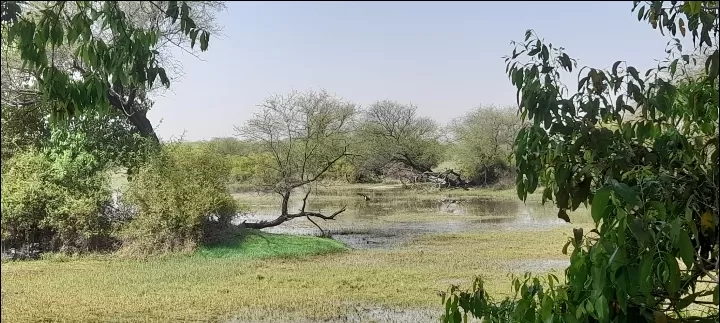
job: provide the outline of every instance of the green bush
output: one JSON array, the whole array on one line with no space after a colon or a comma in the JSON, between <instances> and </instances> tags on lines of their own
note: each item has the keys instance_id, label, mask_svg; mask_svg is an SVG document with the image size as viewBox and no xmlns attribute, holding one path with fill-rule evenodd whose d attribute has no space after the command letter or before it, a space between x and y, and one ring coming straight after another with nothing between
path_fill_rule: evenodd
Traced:
<instances>
[{"instance_id":1,"label":"green bush","mask_svg":"<svg viewBox=\"0 0 720 323\"><path fill-rule=\"evenodd\" d=\"M140 168L138 173L130 183L123 199L135 208L136 215L122 233L124 252L134 255L146 255L159 253L192 250L199 244L212 239L215 234L230 227L230 221L235 213L236 205L227 188L230 171L230 165L225 158L205 147L201 147L177 144L169 144Z\"/></svg>"},{"instance_id":2,"label":"green bush","mask_svg":"<svg viewBox=\"0 0 720 323\"><path fill-rule=\"evenodd\" d=\"M271 161L273 157L269 154L265 153L253 153L244 156L236 155L229 155L225 157L229 162L231 167L229 172L231 180L235 182L244 183L257 181L259 175L268 170Z\"/></svg>"},{"instance_id":3,"label":"green bush","mask_svg":"<svg viewBox=\"0 0 720 323\"><path fill-rule=\"evenodd\" d=\"M82 154L72 157L52 159L46 154L36 151L28 151L17 154L7 162L6 171L2 177L2 239L12 244L42 243L44 250L66 250L87 251L106 247L110 240L110 223L102 214L103 209L109 202L110 195L107 178L98 174L88 174L84 168L89 162L89 156Z\"/></svg>"}]
</instances>

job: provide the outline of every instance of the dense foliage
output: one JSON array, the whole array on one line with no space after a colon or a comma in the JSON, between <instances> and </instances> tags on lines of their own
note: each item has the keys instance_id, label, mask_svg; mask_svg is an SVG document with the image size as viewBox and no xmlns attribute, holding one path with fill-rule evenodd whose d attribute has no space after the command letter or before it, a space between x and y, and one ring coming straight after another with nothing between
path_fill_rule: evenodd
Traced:
<instances>
[{"instance_id":1,"label":"dense foliage","mask_svg":"<svg viewBox=\"0 0 720 323\"><path fill-rule=\"evenodd\" d=\"M570 253L571 265L565 270L565 283L549 276L546 286L528 278L514 281L515 299L493 304L479 282L471 294L453 289L446 301L445 322L460 322L462 311L491 321L538 322L716 322L718 318L718 66L718 52L716 48L706 57L704 74L679 81L674 78L678 70L694 63L689 55L680 53L658 68L643 74L623 61L616 62L609 71L590 68L580 79L577 93L569 97L559 79L560 71L573 71L575 63L563 50L542 41L532 31L528 31L524 42L519 44L507 60L509 77L518 90L520 111L532 123L520 130L515 141L518 197L523 200L539 186L544 187L543 201L552 200L559 210L558 217L569 221L566 212L588 204L596 227L590 233L576 228L564 251ZM639 20L648 20L653 27L670 33L691 34L697 51L717 44L718 29L717 2L656 2L636 5Z\"/></svg>"},{"instance_id":2,"label":"dense foliage","mask_svg":"<svg viewBox=\"0 0 720 323\"><path fill-rule=\"evenodd\" d=\"M163 150L142 166L136 176L130 183L123 200L135 208L134 217L122 234L125 250L135 255L142 255L160 252L192 250L198 244L214 239L213 234L217 234L228 227L236 211L235 201L227 190L230 167L226 160L206 148L175 144L165 144Z\"/></svg>"},{"instance_id":3,"label":"dense foliage","mask_svg":"<svg viewBox=\"0 0 720 323\"><path fill-rule=\"evenodd\" d=\"M128 246L150 246L154 251L171 250L178 244L189 245L205 238L205 232L223 227L234 210L234 204L226 191L217 191L220 184L213 186L213 175L189 170L195 167L174 162L168 147L161 149L152 127L145 115L153 103L148 97L157 82L166 87L178 65L173 65L167 44L189 51L182 46L187 43L191 51L198 42L201 51L207 50L215 10L222 8L222 3L210 1L190 2L45 1L41 2L2 1L2 234L3 246L17 247L39 242L43 251L59 250L82 251L116 248L121 242ZM112 203L108 175L121 168L130 176L142 169L139 181L133 181L124 204ZM217 165L226 163L215 155L207 155L207 159L189 158L187 162L204 166L218 166L215 181L227 182L228 169ZM152 197L174 202L172 211L186 220L168 219L169 227L152 217L171 209L167 204L147 206ZM149 185L149 178L161 172L180 175ZM155 230L160 233L150 243L142 243L142 233ZM224 215L208 221L196 219L209 216L208 210ZM172 188L177 185L195 190L191 193Z\"/></svg>"},{"instance_id":4,"label":"dense foliage","mask_svg":"<svg viewBox=\"0 0 720 323\"><path fill-rule=\"evenodd\" d=\"M138 22L127 12L134 14L139 12L117 1L59 1L35 2L3 1L2 38L4 50L18 53L22 61L22 73L30 76L28 82L37 88L12 94L24 103L41 101L48 107L51 119L68 120L87 110L106 112L112 108L126 117L143 136L158 140L146 116L147 100L146 95L157 81L167 87L171 83L168 74L161 64L159 48L161 39L172 41L166 30L161 28L165 19L175 24L177 20L181 34L189 39L191 49L198 42L202 51L207 49L210 36L209 32L196 24L187 1L147 2L154 6L157 14L147 16L145 21Z\"/></svg>"},{"instance_id":5,"label":"dense foliage","mask_svg":"<svg viewBox=\"0 0 720 323\"><path fill-rule=\"evenodd\" d=\"M87 251L108 247L111 225L110 220L102 214L110 199L107 177L92 170L94 159L91 155L81 152L74 158L59 156L51 158L48 154L34 150L22 152L7 162L7 171L2 176L2 234L3 241L7 241L10 246L19 246L26 242L39 243L47 250Z\"/></svg>"}]
</instances>

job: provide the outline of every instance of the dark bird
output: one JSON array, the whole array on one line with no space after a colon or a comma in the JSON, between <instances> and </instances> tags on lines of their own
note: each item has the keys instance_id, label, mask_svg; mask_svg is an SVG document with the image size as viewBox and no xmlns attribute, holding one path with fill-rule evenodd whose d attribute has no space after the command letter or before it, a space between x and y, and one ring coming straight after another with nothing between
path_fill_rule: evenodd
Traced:
<instances>
[{"instance_id":1,"label":"dark bird","mask_svg":"<svg viewBox=\"0 0 720 323\"><path fill-rule=\"evenodd\" d=\"M366 195L362 193L358 193L356 194L363 197L365 201L370 201L370 198Z\"/></svg>"}]
</instances>

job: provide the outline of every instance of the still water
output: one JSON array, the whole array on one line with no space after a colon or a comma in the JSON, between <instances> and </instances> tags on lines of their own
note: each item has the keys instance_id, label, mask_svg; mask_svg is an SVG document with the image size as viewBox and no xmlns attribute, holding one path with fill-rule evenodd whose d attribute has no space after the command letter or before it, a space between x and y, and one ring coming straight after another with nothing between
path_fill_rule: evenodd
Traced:
<instances>
[{"instance_id":1,"label":"still water","mask_svg":"<svg viewBox=\"0 0 720 323\"><path fill-rule=\"evenodd\" d=\"M353 248L391 248L407 243L419 234L498 230L513 230L550 228L565 224L556 217L556 211L551 204L543 206L536 202L523 203L515 198L492 198L474 195L472 191L446 190L430 192L391 186L368 186L335 189L331 188L320 188L309 198L306 211L316 211L328 215L344 206L348 209L333 220L312 219L322 228L325 233ZM278 195L245 193L236 195L246 212L238 216L235 222L266 220L271 220L279 214L280 199ZM305 218L296 218L276 227L263 229L268 232L307 235L322 235L321 230ZM290 212L294 212L302 206L302 191L291 200Z\"/></svg>"}]
</instances>

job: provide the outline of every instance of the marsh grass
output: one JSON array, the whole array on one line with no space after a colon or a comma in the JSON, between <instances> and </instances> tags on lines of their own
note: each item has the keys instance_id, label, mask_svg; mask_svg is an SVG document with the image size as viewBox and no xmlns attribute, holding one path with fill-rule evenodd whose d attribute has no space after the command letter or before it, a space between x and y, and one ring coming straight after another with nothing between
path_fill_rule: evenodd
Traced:
<instances>
[{"instance_id":1,"label":"marsh grass","mask_svg":"<svg viewBox=\"0 0 720 323\"><path fill-rule=\"evenodd\" d=\"M247 236L243 244L210 247L191 256L170 257L161 260L145 261L113 259L78 259L66 262L40 261L2 264L2 303L3 321L27 321L47 319L74 321L127 321L150 320L169 322L180 319L214 321L237 317L252 320L286 320L294 318L331 319L357 304L371 304L403 308L440 306L436 291L448 289L450 282L470 281L475 275L482 274L490 284L486 287L492 292L506 294L509 290L509 261L528 259L568 259L559 252L570 233L569 226L551 230L426 235L399 249L332 252L345 250L338 242L317 238L262 234Z\"/></svg>"},{"instance_id":2,"label":"marsh grass","mask_svg":"<svg viewBox=\"0 0 720 323\"><path fill-rule=\"evenodd\" d=\"M16 322L49 320L78 322L107 321L226 321L234 318L241 322L254 321L283 322L301 320L341 320L344 315L365 306L404 309L442 309L437 291L447 290L452 283L468 288L476 275L482 275L487 283L486 288L494 295L508 295L511 276L533 268L539 261L557 262L569 259L560 251L576 225L561 225L551 227L525 228L419 235L397 248L353 250L334 240L312 237L292 236L249 231L233 239L200 249L191 255L171 255L157 259L144 260L122 259L110 255L68 258L57 256L38 261L2 263L2 322ZM448 218L446 214L405 212L393 205L395 211L379 220L368 220L368 228L396 221L430 222ZM394 190L365 186L338 187L337 193L321 192L320 198L335 194L336 203L355 197L353 190ZM365 232L362 221L351 217L350 226L336 232ZM589 218L583 210L569 214L573 220ZM245 202L264 204L263 196L253 200L244 194ZM426 198L440 199L445 195L427 193ZM401 195L394 191L393 199L406 199L406 192ZM592 227L587 221L580 221L587 233ZM562 267L548 270L561 277ZM484 192L510 197L510 192ZM453 219L463 220L472 216L453 216Z\"/></svg>"}]
</instances>

